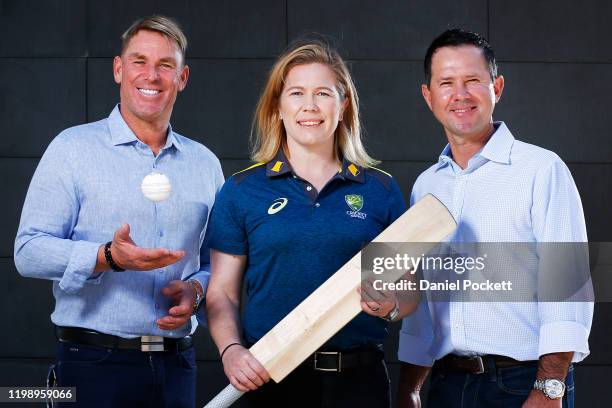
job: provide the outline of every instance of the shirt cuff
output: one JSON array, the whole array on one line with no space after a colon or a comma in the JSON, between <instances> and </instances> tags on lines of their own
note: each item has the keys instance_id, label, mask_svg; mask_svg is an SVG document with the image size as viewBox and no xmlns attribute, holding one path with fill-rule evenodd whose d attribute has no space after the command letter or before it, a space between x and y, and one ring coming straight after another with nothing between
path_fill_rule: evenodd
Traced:
<instances>
[{"instance_id":1,"label":"shirt cuff","mask_svg":"<svg viewBox=\"0 0 612 408\"><path fill-rule=\"evenodd\" d=\"M541 326L540 330L538 354L540 356L547 354L559 352L574 352L572 362L576 363L581 361L589 355L588 339L589 333L586 327L579 323L570 321L556 321Z\"/></svg>"},{"instance_id":2,"label":"shirt cuff","mask_svg":"<svg viewBox=\"0 0 612 408\"><path fill-rule=\"evenodd\" d=\"M85 241L74 241L70 256L70 260L59 283L59 288L68 293L76 293L84 286L86 282L96 284L100 282L102 274L99 275L92 279L92 274L96 264L98 251L103 244Z\"/></svg>"},{"instance_id":3,"label":"shirt cuff","mask_svg":"<svg viewBox=\"0 0 612 408\"><path fill-rule=\"evenodd\" d=\"M408 363L421 366L432 367L434 360L429 351L431 344L431 340L426 340L400 331L399 339L398 356L398 360Z\"/></svg>"}]
</instances>

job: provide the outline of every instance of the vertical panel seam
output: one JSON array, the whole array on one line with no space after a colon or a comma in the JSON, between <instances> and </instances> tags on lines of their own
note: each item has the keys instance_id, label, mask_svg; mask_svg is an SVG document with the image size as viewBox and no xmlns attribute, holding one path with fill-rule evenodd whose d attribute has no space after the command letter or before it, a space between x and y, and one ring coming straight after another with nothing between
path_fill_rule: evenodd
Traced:
<instances>
[{"instance_id":1,"label":"vertical panel seam","mask_svg":"<svg viewBox=\"0 0 612 408\"><path fill-rule=\"evenodd\" d=\"M89 63L90 37L90 19L89 0L85 4L85 18L86 22L85 33L86 39L85 62L84 66L85 70L85 87L84 91L85 97L85 119L83 123L88 123L89 121L88 93L89 85L89 75L88 77L89 69Z\"/></svg>"},{"instance_id":2,"label":"vertical panel seam","mask_svg":"<svg viewBox=\"0 0 612 408\"><path fill-rule=\"evenodd\" d=\"M490 22L490 0L487 0L486 6L487 4L487 39L490 43L491 41Z\"/></svg>"},{"instance_id":3,"label":"vertical panel seam","mask_svg":"<svg viewBox=\"0 0 612 408\"><path fill-rule=\"evenodd\" d=\"M289 0L285 0L285 47L287 47L289 43L289 23L288 8L288 4Z\"/></svg>"}]
</instances>

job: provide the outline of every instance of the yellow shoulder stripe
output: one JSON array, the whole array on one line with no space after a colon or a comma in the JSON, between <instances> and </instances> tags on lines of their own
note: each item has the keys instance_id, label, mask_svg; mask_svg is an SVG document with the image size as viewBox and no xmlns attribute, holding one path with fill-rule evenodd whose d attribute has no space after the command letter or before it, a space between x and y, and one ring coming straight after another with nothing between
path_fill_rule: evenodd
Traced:
<instances>
[{"instance_id":1,"label":"yellow shoulder stripe","mask_svg":"<svg viewBox=\"0 0 612 408\"><path fill-rule=\"evenodd\" d=\"M389 173L383 170L373 166L369 166L369 168L373 169L385 174L386 175L392 178L393 176Z\"/></svg>"},{"instance_id":2,"label":"yellow shoulder stripe","mask_svg":"<svg viewBox=\"0 0 612 408\"><path fill-rule=\"evenodd\" d=\"M234 175L247 171L251 169L265 164L266 163L262 162L260 163L256 163L248 167L233 174Z\"/></svg>"}]
</instances>

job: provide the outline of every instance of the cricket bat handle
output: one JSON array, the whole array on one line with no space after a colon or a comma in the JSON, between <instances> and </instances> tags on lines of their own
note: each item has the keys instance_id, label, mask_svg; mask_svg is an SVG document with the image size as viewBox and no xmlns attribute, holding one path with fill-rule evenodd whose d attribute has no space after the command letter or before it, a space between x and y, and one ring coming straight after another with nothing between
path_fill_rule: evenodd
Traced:
<instances>
[{"instance_id":1,"label":"cricket bat handle","mask_svg":"<svg viewBox=\"0 0 612 408\"><path fill-rule=\"evenodd\" d=\"M245 393L233 387L233 385L229 384L207 404L203 408L228 408L242 396Z\"/></svg>"}]
</instances>

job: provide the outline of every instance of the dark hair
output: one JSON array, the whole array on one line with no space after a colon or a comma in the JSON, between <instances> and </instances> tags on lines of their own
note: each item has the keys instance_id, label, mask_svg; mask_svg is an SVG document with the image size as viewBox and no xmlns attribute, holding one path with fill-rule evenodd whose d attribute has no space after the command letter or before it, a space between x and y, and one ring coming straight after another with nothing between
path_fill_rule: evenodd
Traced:
<instances>
[{"instance_id":1,"label":"dark hair","mask_svg":"<svg viewBox=\"0 0 612 408\"><path fill-rule=\"evenodd\" d=\"M497 76L497 67L494 52L487 40L477 33L461 29L456 28L447 30L437 37L433 41L427 50L424 62L424 71L427 84L429 87L432 75L431 71L432 57L438 49L445 47L456 47L464 45L471 45L482 50L483 56L489 68L489 72L492 80L495 80Z\"/></svg>"}]
</instances>

